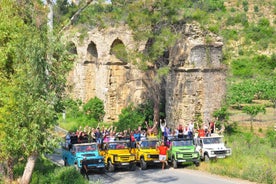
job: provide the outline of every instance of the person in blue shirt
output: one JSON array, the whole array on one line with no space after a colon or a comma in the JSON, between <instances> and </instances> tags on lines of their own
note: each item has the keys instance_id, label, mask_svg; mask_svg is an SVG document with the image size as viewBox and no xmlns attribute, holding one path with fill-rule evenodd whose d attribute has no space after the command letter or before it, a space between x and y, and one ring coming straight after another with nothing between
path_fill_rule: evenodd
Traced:
<instances>
[{"instance_id":1,"label":"person in blue shirt","mask_svg":"<svg viewBox=\"0 0 276 184\"><path fill-rule=\"evenodd\" d=\"M140 131L136 130L134 132L134 137L136 141L140 141L141 139L141 135Z\"/></svg>"}]
</instances>

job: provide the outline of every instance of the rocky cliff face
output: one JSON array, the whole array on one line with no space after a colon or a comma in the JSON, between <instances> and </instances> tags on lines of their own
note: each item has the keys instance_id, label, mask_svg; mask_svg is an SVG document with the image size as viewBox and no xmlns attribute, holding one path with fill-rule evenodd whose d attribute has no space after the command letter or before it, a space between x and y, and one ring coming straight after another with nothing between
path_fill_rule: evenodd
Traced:
<instances>
[{"instance_id":1,"label":"rocky cliff face","mask_svg":"<svg viewBox=\"0 0 276 184\"><path fill-rule=\"evenodd\" d=\"M132 102L137 103L141 103L146 99L147 89L142 80L150 80L146 74L138 70L136 66L118 59L111 50L118 44L124 46L126 50L143 50L146 44L134 43L131 32L125 27L120 27L101 30L93 29L87 33L87 37L81 42L79 33L69 38L76 47L77 57L74 68L69 75L70 94L75 98L80 99L85 102L96 96L104 101L106 114L104 121L116 121L122 109ZM213 111L221 106L225 93L225 68L221 65L223 44L219 38L209 33L205 33L198 29L196 25L185 25L185 29L182 32L182 37L173 48L169 51L169 58L171 70L166 80L164 91L166 103L166 117L171 127L179 123L187 123L199 116L204 120L211 117ZM211 40L210 44L205 44Z\"/></svg>"},{"instance_id":2,"label":"rocky cliff face","mask_svg":"<svg viewBox=\"0 0 276 184\"><path fill-rule=\"evenodd\" d=\"M205 122L209 119L211 120L213 111L219 108L225 96L226 90L226 68L221 64L222 58L222 48L223 44L220 38L209 33L205 33L198 29L196 25L186 25L186 30L182 33L182 37L170 52L171 64L171 71L167 78L166 87L166 110L167 120L170 124L175 126L179 123L185 124L200 118ZM211 43L205 43L207 42L206 38L212 40Z\"/></svg>"},{"instance_id":3,"label":"rocky cliff face","mask_svg":"<svg viewBox=\"0 0 276 184\"><path fill-rule=\"evenodd\" d=\"M126 63L115 57L112 53L112 48L119 44L124 46L128 50L134 49L134 42L131 34L126 27L122 27L118 28L111 28L104 30L93 29L87 33L87 37L82 41L80 41L82 36L80 33L73 35L67 35L76 48L77 56L73 70L69 74L68 79L69 91L72 97L86 102L90 99L96 96L104 101L106 115L103 121L114 121L118 119L118 115L120 114L122 109L132 102L137 103L142 103L143 99L142 94L145 90L142 84L142 78L143 74L133 65Z\"/></svg>"}]
</instances>

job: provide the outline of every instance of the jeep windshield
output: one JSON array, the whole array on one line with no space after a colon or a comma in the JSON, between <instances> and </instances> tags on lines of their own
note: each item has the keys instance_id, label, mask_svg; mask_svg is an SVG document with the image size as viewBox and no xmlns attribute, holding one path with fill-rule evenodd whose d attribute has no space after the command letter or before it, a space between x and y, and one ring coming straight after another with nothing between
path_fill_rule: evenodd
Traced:
<instances>
[{"instance_id":1,"label":"jeep windshield","mask_svg":"<svg viewBox=\"0 0 276 184\"><path fill-rule=\"evenodd\" d=\"M172 145L175 146L192 146L193 144L193 140L182 140L180 141L173 141Z\"/></svg>"},{"instance_id":2,"label":"jeep windshield","mask_svg":"<svg viewBox=\"0 0 276 184\"><path fill-rule=\"evenodd\" d=\"M97 148L96 144L88 144L84 145L74 145L73 147L73 151L77 153L80 152L88 152L95 151Z\"/></svg>"},{"instance_id":3,"label":"jeep windshield","mask_svg":"<svg viewBox=\"0 0 276 184\"><path fill-rule=\"evenodd\" d=\"M157 140L155 141L142 141L141 146L140 147L144 149L156 148L156 145L158 141Z\"/></svg>"},{"instance_id":4,"label":"jeep windshield","mask_svg":"<svg viewBox=\"0 0 276 184\"><path fill-rule=\"evenodd\" d=\"M111 150L126 149L128 148L128 143L126 142L112 142L114 143L109 143L108 145L108 149Z\"/></svg>"},{"instance_id":5,"label":"jeep windshield","mask_svg":"<svg viewBox=\"0 0 276 184\"><path fill-rule=\"evenodd\" d=\"M204 144L219 144L223 143L223 141L221 137L207 137L209 138L204 138L203 141Z\"/></svg>"}]
</instances>

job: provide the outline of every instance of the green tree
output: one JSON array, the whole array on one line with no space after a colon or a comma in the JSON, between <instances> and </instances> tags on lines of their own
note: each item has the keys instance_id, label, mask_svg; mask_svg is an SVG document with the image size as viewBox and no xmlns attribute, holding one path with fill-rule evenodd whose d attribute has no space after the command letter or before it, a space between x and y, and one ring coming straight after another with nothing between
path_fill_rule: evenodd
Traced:
<instances>
[{"instance_id":1,"label":"green tree","mask_svg":"<svg viewBox=\"0 0 276 184\"><path fill-rule=\"evenodd\" d=\"M266 113L266 111L265 106L259 105L249 105L251 106L247 105L249 106L244 106L242 109L243 112L249 115L250 115L250 121L251 131L253 131L253 121L256 116L260 113L263 112L261 113Z\"/></svg>"},{"instance_id":2,"label":"green tree","mask_svg":"<svg viewBox=\"0 0 276 184\"><path fill-rule=\"evenodd\" d=\"M224 121L224 122L229 120L229 114L227 106L224 106L219 109L213 112L213 117L214 117L219 121Z\"/></svg>"},{"instance_id":3,"label":"green tree","mask_svg":"<svg viewBox=\"0 0 276 184\"><path fill-rule=\"evenodd\" d=\"M97 120L98 121L102 121L105 114L103 101L98 98L99 97L95 97L91 99L85 104L84 103L83 109L86 116L88 116L88 118Z\"/></svg>"},{"instance_id":4,"label":"green tree","mask_svg":"<svg viewBox=\"0 0 276 184\"><path fill-rule=\"evenodd\" d=\"M119 119L117 123L116 124L117 129L120 131L126 130L130 128L131 129L137 129L139 125L140 125L144 122L145 118L145 116L141 113L142 112L133 105L135 104L130 104L130 105L123 109L122 110L121 114L119 115Z\"/></svg>"},{"instance_id":5,"label":"green tree","mask_svg":"<svg viewBox=\"0 0 276 184\"><path fill-rule=\"evenodd\" d=\"M1 4L0 19L1 17L0 30L0 41L3 46L0 52L1 57L0 62L0 126L1 136L0 157L1 161L7 161L5 165L7 169L7 176L12 182L13 178L13 168L16 163L21 162L27 163L23 174L29 177L22 179L21 183L29 183L31 174L38 156L51 151L57 143L51 131L57 121L57 113L60 102L62 98L66 80L66 73L72 64L68 63L68 54L59 40L53 40L53 44L48 44L48 36L45 28L46 22L45 16L46 12L41 11L43 8L41 3L35 1L31 4L20 1L9 1L3 0ZM49 50L51 51L51 63L48 62ZM40 22L35 22L35 20L40 20Z\"/></svg>"},{"instance_id":6,"label":"green tree","mask_svg":"<svg viewBox=\"0 0 276 184\"><path fill-rule=\"evenodd\" d=\"M261 92L260 96L264 99L269 100L273 103L273 108L276 109L276 77L273 77L269 79L265 78L260 81L262 85L261 86Z\"/></svg>"}]
</instances>

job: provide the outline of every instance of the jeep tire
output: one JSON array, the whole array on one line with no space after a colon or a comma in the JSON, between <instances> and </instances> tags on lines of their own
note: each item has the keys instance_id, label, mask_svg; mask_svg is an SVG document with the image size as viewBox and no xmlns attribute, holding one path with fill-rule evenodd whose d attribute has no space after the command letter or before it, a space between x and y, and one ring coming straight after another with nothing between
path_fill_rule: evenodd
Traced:
<instances>
[{"instance_id":1,"label":"jeep tire","mask_svg":"<svg viewBox=\"0 0 276 184\"><path fill-rule=\"evenodd\" d=\"M100 170L99 168L99 172L100 174L104 174L105 172L105 168L101 168Z\"/></svg>"},{"instance_id":2,"label":"jeep tire","mask_svg":"<svg viewBox=\"0 0 276 184\"><path fill-rule=\"evenodd\" d=\"M135 171L136 169L136 164L134 163L130 163L129 170L131 171Z\"/></svg>"},{"instance_id":3,"label":"jeep tire","mask_svg":"<svg viewBox=\"0 0 276 184\"><path fill-rule=\"evenodd\" d=\"M68 166L68 163L66 158L64 161L64 166Z\"/></svg>"},{"instance_id":4,"label":"jeep tire","mask_svg":"<svg viewBox=\"0 0 276 184\"><path fill-rule=\"evenodd\" d=\"M205 152L204 157L204 161L208 162L210 160L207 152L206 154Z\"/></svg>"},{"instance_id":5,"label":"jeep tire","mask_svg":"<svg viewBox=\"0 0 276 184\"><path fill-rule=\"evenodd\" d=\"M141 170L143 170L147 169L147 164L144 159L145 158L141 158L140 160L140 164Z\"/></svg>"},{"instance_id":6,"label":"jeep tire","mask_svg":"<svg viewBox=\"0 0 276 184\"><path fill-rule=\"evenodd\" d=\"M175 170L178 166L177 162L174 157L172 160L172 165Z\"/></svg>"},{"instance_id":7,"label":"jeep tire","mask_svg":"<svg viewBox=\"0 0 276 184\"><path fill-rule=\"evenodd\" d=\"M115 168L111 161L109 159L108 164L108 170L109 172L113 172L115 169Z\"/></svg>"}]
</instances>

